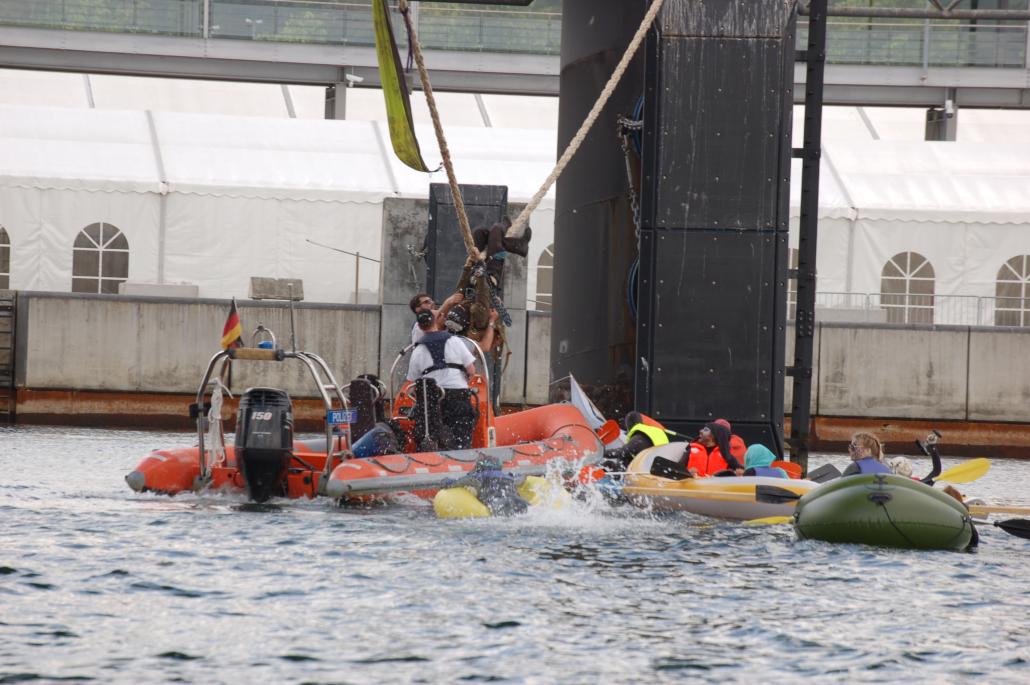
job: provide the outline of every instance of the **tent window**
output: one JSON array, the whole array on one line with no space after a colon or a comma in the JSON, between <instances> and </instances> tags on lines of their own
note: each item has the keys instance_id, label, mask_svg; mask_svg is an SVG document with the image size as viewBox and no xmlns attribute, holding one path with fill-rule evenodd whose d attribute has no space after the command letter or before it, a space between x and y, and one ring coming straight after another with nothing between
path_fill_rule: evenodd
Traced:
<instances>
[{"instance_id":1,"label":"tent window","mask_svg":"<svg viewBox=\"0 0 1030 685\"><path fill-rule=\"evenodd\" d=\"M536 311L551 311L552 307L554 252L554 246L552 242L543 252L538 261L537 272Z\"/></svg>"},{"instance_id":2,"label":"tent window","mask_svg":"<svg viewBox=\"0 0 1030 685\"><path fill-rule=\"evenodd\" d=\"M881 281L881 307L887 310L887 322L892 323L932 324L934 319L934 298L935 276L932 264L922 255L912 252L903 252L892 257L883 267Z\"/></svg>"},{"instance_id":3,"label":"tent window","mask_svg":"<svg viewBox=\"0 0 1030 685\"><path fill-rule=\"evenodd\" d=\"M10 239L8 234L4 228L0 226L0 289L8 289L10 286Z\"/></svg>"},{"instance_id":4,"label":"tent window","mask_svg":"<svg viewBox=\"0 0 1030 685\"><path fill-rule=\"evenodd\" d=\"M995 312L995 324L1001 326L1014 326L1025 327L1030 326L1030 255L1021 255L1009 259L1000 269L997 276Z\"/></svg>"},{"instance_id":5,"label":"tent window","mask_svg":"<svg viewBox=\"0 0 1030 685\"><path fill-rule=\"evenodd\" d=\"M796 320L797 298L797 278L788 278L787 320ZM798 249L793 248L789 248L789 268L795 270L798 268L798 264L799 256Z\"/></svg>"},{"instance_id":6,"label":"tent window","mask_svg":"<svg viewBox=\"0 0 1030 685\"><path fill-rule=\"evenodd\" d=\"M118 293L118 284L125 281L128 277L129 247L127 240L122 232L112 225L104 223L94 223L82 230L76 238L73 248L72 292L114 294Z\"/></svg>"}]
</instances>

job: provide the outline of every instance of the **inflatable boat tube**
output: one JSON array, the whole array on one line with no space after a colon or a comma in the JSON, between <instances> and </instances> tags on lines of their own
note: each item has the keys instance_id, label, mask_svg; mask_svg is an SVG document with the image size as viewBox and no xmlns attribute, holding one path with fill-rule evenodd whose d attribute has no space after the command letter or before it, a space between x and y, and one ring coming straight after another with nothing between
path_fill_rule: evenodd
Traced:
<instances>
[{"instance_id":1,"label":"inflatable boat tube","mask_svg":"<svg viewBox=\"0 0 1030 685\"><path fill-rule=\"evenodd\" d=\"M686 444L679 441L641 451L627 469L622 492L633 504L659 511L684 511L696 514L732 520L746 520L776 516L788 516L794 512L795 501L776 503L761 502L756 499L756 488L760 485L774 486L801 495L818 487L817 483L808 480L765 477L712 477L675 480L649 474L652 463L657 456L676 461L682 457Z\"/></svg>"},{"instance_id":2,"label":"inflatable boat tube","mask_svg":"<svg viewBox=\"0 0 1030 685\"><path fill-rule=\"evenodd\" d=\"M490 510L476 498L471 489L464 487L457 487L439 490L433 500L434 510L439 518L449 519L454 518L479 518L492 516ZM548 506L558 509L567 506L571 499L569 493L545 478L529 475L518 488L519 494L532 506Z\"/></svg>"},{"instance_id":3,"label":"inflatable boat tube","mask_svg":"<svg viewBox=\"0 0 1030 685\"><path fill-rule=\"evenodd\" d=\"M918 481L894 475L869 474L847 477L825 484L803 496L796 506L795 528L799 537L830 542L866 544L887 547L934 550L965 550L974 538L973 525L968 511L952 497Z\"/></svg>"}]
</instances>

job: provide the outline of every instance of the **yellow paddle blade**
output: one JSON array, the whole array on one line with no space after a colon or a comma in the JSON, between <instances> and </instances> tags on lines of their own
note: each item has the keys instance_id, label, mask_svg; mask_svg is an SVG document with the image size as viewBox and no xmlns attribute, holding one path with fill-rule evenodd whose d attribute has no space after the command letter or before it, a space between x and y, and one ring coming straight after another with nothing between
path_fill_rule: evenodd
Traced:
<instances>
[{"instance_id":1,"label":"yellow paddle blade","mask_svg":"<svg viewBox=\"0 0 1030 685\"><path fill-rule=\"evenodd\" d=\"M763 518L753 519L745 521L745 525L775 525L789 523L793 521L793 516L773 516Z\"/></svg>"},{"instance_id":2,"label":"yellow paddle blade","mask_svg":"<svg viewBox=\"0 0 1030 685\"><path fill-rule=\"evenodd\" d=\"M972 459L945 470L934 480L939 481L945 481L951 483L967 483L972 482L986 475L990 467L990 461L986 458L980 458Z\"/></svg>"},{"instance_id":3,"label":"yellow paddle blade","mask_svg":"<svg viewBox=\"0 0 1030 685\"><path fill-rule=\"evenodd\" d=\"M986 516L992 514L1013 514L1017 515L1030 516L1030 507L1021 506L1017 506L995 505L997 506L972 504L967 507L971 514L978 516Z\"/></svg>"}]
</instances>

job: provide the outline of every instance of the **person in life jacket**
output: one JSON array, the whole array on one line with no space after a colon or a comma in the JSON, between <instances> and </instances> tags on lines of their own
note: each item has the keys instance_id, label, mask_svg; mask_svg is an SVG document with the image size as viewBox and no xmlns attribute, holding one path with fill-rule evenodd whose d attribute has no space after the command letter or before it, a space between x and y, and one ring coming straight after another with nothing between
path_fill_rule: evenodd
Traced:
<instances>
[{"instance_id":1,"label":"person in life jacket","mask_svg":"<svg viewBox=\"0 0 1030 685\"><path fill-rule=\"evenodd\" d=\"M848 465L841 475L841 477L864 474L877 473L890 474L891 470L883 461L883 448L881 443L874 435L867 433L856 433L852 437L849 447L849 454L853 462Z\"/></svg>"},{"instance_id":2,"label":"person in life jacket","mask_svg":"<svg viewBox=\"0 0 1030 685\"><path fill-rule=\"evenodd\" d=\"M413 412L418 433L416 437L421 452L440 447L447 449L466 449L471 447L471 438L478 412L472 406L468 380L475 372L473 355L460 339L443 330L438 317L432 317L425 334L411 355L407 379L416 383L416 406Z\"/></svg>"},{"instance_id":3,"label":"person in life jacket","mask_svg":"<svg viewBox=\"0 0 1030 685\"><path fill-rule=\"evenodd\" d=\"M606 452L604 459L600 463L601 467L609 471L624 471L637 454L650 447L664 445L670 442L670 436L676 436L674 432L669 431L661 424L655 420L637 411L631 411L624 418L624 424L627 434L627 441L623 446Z\"/></svg>"},{"instance_id":4,"label":"person in life jacket","mask_svg":"<svg viewBox=\"0 0 1030 685\"><path fill-rule=\"evenodd\" d=\"M462 478L446 480L440 485L444 488L461 487L470 487L478 500L484 504L494 516L507 516L525 513L530 505L518 492L517 487L520 481L512 474L503 471L500 459L482 454L477 460L472 470Z\"/></svg>"},{"instance_id":5,"label":"person in life jacket","mask_svg":"<svg viewBox=\"0 0 1030 685\"><path fill-rule=\"evenodd\" d=\"M730 452L739 462L743 463L746 456L747 446L743 439L738 435L732 433L732 427L729 421L723 418L719 418L712 423L723 425L730 432L729 445Z\"/></svg>"},{"instance_id":6,"label":"person in life jacket","mask_svg":"<svg viewBox=\"0 0 1030 685\"><path fill-rule=\"evenodd\" d=\"M771 452L768 448L760 444L752 444L747 450L745 455L744 464L745 469L743 475L750 476L784 478L790 478L785 470L781 468L770 466L776 459L776 455Z\"/></svg>"},{"instance_id":7,"label":"person in life jacket","mask_svg":"<svg viewBox=\"0 0 1030 685\"><path fill-rule=\"evenodd\" d=\"M688 445L684 453L686 469L695 477L705 477L729 471L723 475L743 475L744 467L733 454L730 445L730 431L722 420L706 424L700 431L697 440Z\"/></svg>"}]
</instances>

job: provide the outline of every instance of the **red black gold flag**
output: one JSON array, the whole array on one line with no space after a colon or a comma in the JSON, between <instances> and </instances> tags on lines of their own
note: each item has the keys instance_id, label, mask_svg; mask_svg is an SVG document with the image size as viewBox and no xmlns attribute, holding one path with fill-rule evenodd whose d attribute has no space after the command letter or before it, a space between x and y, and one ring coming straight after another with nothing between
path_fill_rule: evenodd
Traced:
<instances>
[{"instance_id":1,"label":"red black gold flag","mask_svg":"<svg viewBox=\"0 0 1030 685\"><path fill-rule=\"evenodd\" d=\"M231 347L243 347L241 324L235 299L233 298L229 315L224 325L221 340L221 345L222 349L227 349Z\"/></svg>"}]
</instances>

